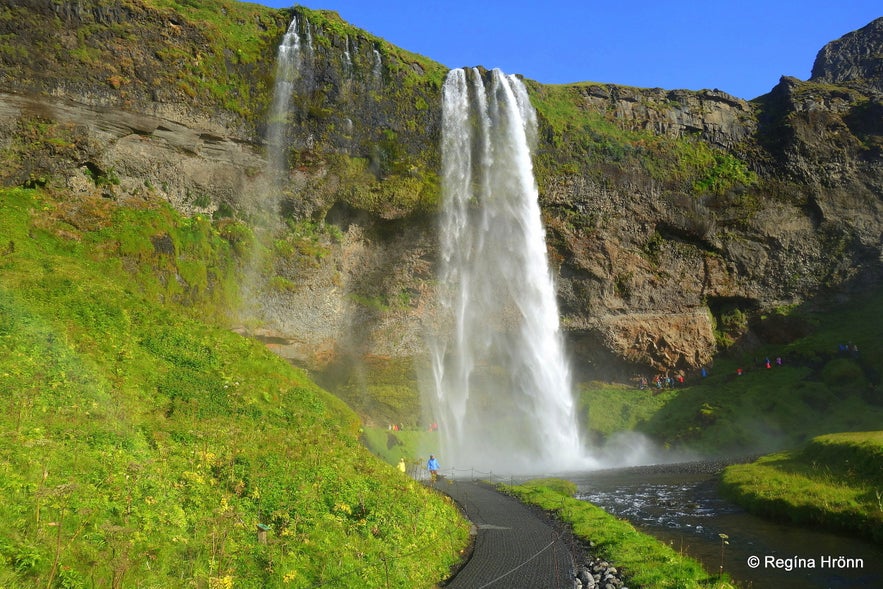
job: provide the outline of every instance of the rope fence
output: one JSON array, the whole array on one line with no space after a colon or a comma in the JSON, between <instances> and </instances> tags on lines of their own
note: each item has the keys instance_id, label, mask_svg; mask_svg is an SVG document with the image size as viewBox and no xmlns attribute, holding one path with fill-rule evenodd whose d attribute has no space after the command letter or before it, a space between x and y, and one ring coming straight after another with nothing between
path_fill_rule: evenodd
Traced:
<instances>
[{"instance_id":1,"label":"rope fence","mask_svg":"<svg viewBox=\"0 0 883 589\"><path fill-rule=\"evenodd\" d=\"M507 484L511 486L538 478L534 476L517 476L513 474L502 475L491 471L483 471L473 468L464 469L451 467L446 469L439 469L440 476L439 481L447 477L451 480L468 480L472 482L485 482L492 485L500 483ZM578 542L575 536L571 533L562 537L554 528L551 532L551 541L529 557L496 578L482 585L476 589L485 589L492 586L520 569L560 542L568 555L576 554L575 547ZM417 480L428 481L430 476L424 464L415 464ZM556 582L560 580L558 556L553 550L553 565ZM568 558L568 567L571 578L575 577L576 572L575 563L572 558ZM435 485L437 481L432 481L429 486L439 492L444 492ZM565 499L563 498L558 510L563 511L565 507ZM480 511L474 514L465 513L466 517L480 516ZM461 506L465 510L466 506Z\"/></svg>"},{"instance_id":2,"label":"rope fence","mask_svg":"<svg viewBox=\"0 0 883 589\"><path fill-rule=\"evenodd\" d=\"M513 485L530 480L535 477L523 476L518 478L513 474L503 475L489 471L483 471L472 468L465 469L453 468L439 469L440 474L452 480L469 480L473 482L481 481L493 484L501 483ZM561 542L568 554L572 554L572 541L562 537L553 529L551 535L551 540L533 554L494 579L482 585L476 589L485 589L492 586L525 566L553 547L556 543ZM390 554L381 558L387 580L389 586L390 567L395 567L395 561L402 560L439 548L436 542L425 544L406 553ZM367 564L325 579L314 587L324 587L333 586L347 578L360 573L370 568L378 566L377 564ZM430 476L423 463L411 463L407 468L406 473L412 478L421 482L430 481ZM554 568L556 572L556 579L559 565L557 555L554 555ZM443 492L433 484L429 487L438 492ZM571 573L573 575L573 563L570 563Z\"/></svg>"},{"instance_id":3,"label":"rope fence","mask_svg":"<svg viewBox=\"0 0 883 589\"><path fill-rule=\"evenodd\" d=\"M491 484L496 484L500 483L512 485L512 486L537 478L537 476L517 476L513 474L502 474L491 471L483 471L473 468L457 468L451 467L444 469L439 469L440 475L444 478L448 478L455 480L485 481ZM430 475L426 467L425 463L412 463L407 468L406 473L415 480L420 481L425 481L430 480Z\"/></svg>"}]
</instances>

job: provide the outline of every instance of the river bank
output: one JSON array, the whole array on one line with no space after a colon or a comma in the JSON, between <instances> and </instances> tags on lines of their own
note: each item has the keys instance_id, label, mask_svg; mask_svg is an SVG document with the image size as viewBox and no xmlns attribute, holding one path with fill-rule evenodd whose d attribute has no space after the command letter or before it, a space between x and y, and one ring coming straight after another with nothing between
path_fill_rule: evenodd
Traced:
<instances>
[{"instance_id":1,"label":"river bank","mask_svg":"<svg viewBox=\"0 0 883 589\"><path fill-rule=\"evenodd\" d=\"M883 545L883 431L831 434L814 438L802 448L761 457L749 464L733 465L725 470L722 477L722 493L753 513L802 525L811 525L861 536Z\"/></svg>"},{"instance_id":2,"label":"river bank","mask_svg":"<svg viewBox=\"0 0 883 589\"><path fill-rule=\"evenodd\" d=\"M532 480L518 485L501 485L501 488L517 497L523 502L535 505L552 514L572 528L574 534L584 542L593 557L601 557L606 563L613 563L617 573L621 572L626 584L648 588L705 588L728 589L734 587L726 574L718 574L705 568L696 560L676 550L670 546L637 529L629 523L608 513L603 509L574 497L577 487L573 482L557 479Z\"/></svg>"},{"instance_id":3,"label":"river bank","mask_svg":"<svg viewBox=\"0 0 883 589\"><path fill-rule=\"evenodd\" d=\"M702 563L708 571L722 570L730 575L737 586L774 587L781 589L871 588L883 586L883 549L853 536L828 532L758 517L722 496L719 489L719 474L730 465L728 461L717 461L627 468L592 472L573 479L578 488L577 498L602 508L614 516L625 519L641 531ZM840 556L844 557L843 566L838 566Z\"/></svg>"}]
</instances>

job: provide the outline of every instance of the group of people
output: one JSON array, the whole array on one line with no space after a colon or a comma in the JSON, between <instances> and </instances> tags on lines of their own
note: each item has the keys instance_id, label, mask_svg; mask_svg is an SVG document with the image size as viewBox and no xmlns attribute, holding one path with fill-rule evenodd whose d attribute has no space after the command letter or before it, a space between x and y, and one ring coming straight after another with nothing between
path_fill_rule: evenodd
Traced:
<instances>
[{"instance_id":1,"label":"group of people","mask_svg":"<svg viewBox=\"0 0 883 589\"><path fill-rule=\"evenodd\" d=\"M685 377L680 373L672 377L668 374L658 374L653 378L652 387L659 389L666 389L685 385ZM769 369L775 366L779 367L783 366L783 358L779 356L772 360L767 356L764 361L759 362L755 359L758 366ZM850 354L857 357L858 349L854 344L843 345L842 343L839 348L841 354ZM648 383L647 378L642 376L640 379L639 389L644 390L650 387ZM707 378L709 374L708 369L703 366L700 372L702 379ZM746 371L740 366L736 371L736 375L740 376Z\"/></svg>"},{"instance_id":2,"label":"group of people","mask_svg":"<svg viewBox=\"0 0 883 589\"><path fill-rule=\"evenodd\" d=\"M764 361L760 362L755 361L757 365L766 369L771 369L774 365L778 367L783 366L783 361L781 355L773 361L767 356ZM737 376L741 376L745 372L742 367L738 367L736 371Z\"/></svg>"},{"instance_id":3,"label":"group of people","mask_svg":"<svg viewBox=\"0 0 883 589\"><path fill-rule=\"evenodd\" d=\"M432 455L430 455L427 465L427 469L430 473L430 477L433 482L437 481L439 474L440 466L438 460ZM407 465L403 456L399 461L397 467L400 472L405 473L407 470Z\"/></svg>"},{"instance_id":4,"label":"group of people","mask_svg":"<svg viewBox=\"0 0 883 589\"><path fill-rule=\"evenodd\" d=\"M389 431L403 431L405 428L405 426L401 424L389 423L388 428ZM427 427L427 431L431 432L438 431L438 422L431 422Z\"/></svg>"},{"instance_id":5,"label":"group of people","mask_svg":"<svg viewBox=\"0 0 883 589\"><path fill-rule=\"evenodd\" d=\"M838 344L838 350L841 355L849 355L853 357L853 358L857 358L859 354L859 350L857 345L851 342L845 344Z\"/></svg>"},{"instance_id":6,"label":"group of people","mask_svg":"<svg viewBox=\"0 0 883 589\"><path fill-rule=\"evenodd\" d=\"M684 375L679 373L673 377L667 374L663 375L658 373L653 379L652 386L657 389L672 388L676 385L679 386L684 386L686 381ZM648 388L648 382L646 377L640 376L639 389L644 390Z\"/></svg>"}]
</instances>

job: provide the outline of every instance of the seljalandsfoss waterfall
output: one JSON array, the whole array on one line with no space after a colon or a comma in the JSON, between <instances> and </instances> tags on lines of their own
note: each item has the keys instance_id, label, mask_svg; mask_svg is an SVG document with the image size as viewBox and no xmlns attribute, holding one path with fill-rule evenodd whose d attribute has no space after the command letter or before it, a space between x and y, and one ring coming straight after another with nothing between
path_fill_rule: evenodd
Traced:
<instances>
[{"instance_id":1,"label":"seljalandsfoss waterfall","mask_svg":"<svg viewBox=\"0 0 883 589\"><path fill-rule=\"evenodd\" d=\"M433 368L432 394L429 401L438 418L445 468L511 473L553 472L585 467L587 461L577 428L570 371L564 348L553 281L549 265L530 151L537 129L536 116L521 81L496 69L484 76L477 69L458 69L450 71L443 86L441 257L438 281L442 326L431 343Z\"/></svg>"}]
</instances>

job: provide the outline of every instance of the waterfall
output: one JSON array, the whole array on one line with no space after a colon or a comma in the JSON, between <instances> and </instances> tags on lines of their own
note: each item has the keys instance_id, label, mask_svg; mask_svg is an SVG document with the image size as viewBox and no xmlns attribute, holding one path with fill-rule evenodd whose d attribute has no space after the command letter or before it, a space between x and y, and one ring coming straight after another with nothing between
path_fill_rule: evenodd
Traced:
<instances>
[{"instance_id":1,"label":"waterfall","mask_svg":"<svg viewBox=\"0 0 883 589\"><path fill-rule=\"evenodd\" d=\"M348 35L345 38L345 49L343 57L344 64L344 68L345 72L348 77L352 74L352 61L350 49L350 39Z\"/></svg>"},{"instance_id":2,"label":"waterfall","mask_svg":"<svg viewBox=\"0 0 883 589\"><path fill-rule=\"evenodd\" d=\"M267 156L270 173L277 185L281 183L281 179L288 171L286 131L290 104L296 80L300 72L301 58L300 38L297 29L297 18L294 16L277 50L274 92L268 116L267 138L268 150Z\"/></svg>"},{"instance_id":3,"label":"waterfall","mask_svg":"<svg viewBox=\"0 0 883 589\"><path fill-rule=\"evenodd\" d=\"M537 133L536 115L521 81L494 69L485 80L477 70L456 69L448 74L443 89L442 166L442 209L440 227L439 299L442 312L439 332L431 339L433 390L429 403L435 412L441 433L441 458L445 467L470 468L498 473L549 472L585 467L587 460L578 434L570 373L560 329L554 282L549 266L530 152Z\"/></svg>"},{"instance_id":4,"label":"waterfall","mask_svg":"<svg viewBox=\"0 0 883 589\"><path fill-rule=\"evenodd\" d=\"M376 87L380 87L382 83L382 57L379 51L375 47L372 51L373 59L372 76Z\"/></svg>"}]
</instances>

